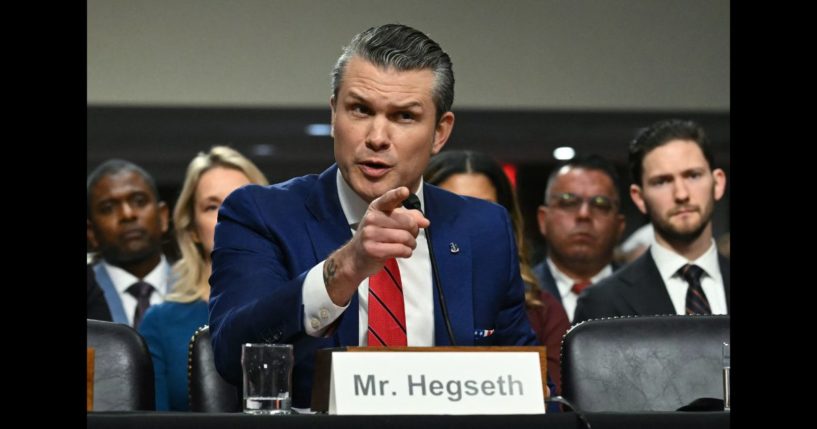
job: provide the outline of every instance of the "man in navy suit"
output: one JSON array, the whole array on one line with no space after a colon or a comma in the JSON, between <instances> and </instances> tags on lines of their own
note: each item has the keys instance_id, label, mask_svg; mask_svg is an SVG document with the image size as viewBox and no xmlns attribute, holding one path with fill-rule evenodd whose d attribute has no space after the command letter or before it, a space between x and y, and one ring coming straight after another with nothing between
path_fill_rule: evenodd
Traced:
<instances>
[{"instance_id":1,"label":"man in navy suit","mask_svg":"<svg viewBox=\"0 0 817 429\"><path fill-rule=\"evenodd\" d=\"M446 301L456 345L529 345L537 343L524 311L524 293L512 230L505 208L481 200L461 197L422 182L422 174L431 156L441 151L453 128L453 73L449 56L423 33L403 25L383 25L358 34L344 50L333 71L333 92L330 101L336 163L319 175L308 175L267 187L249 186L235 191L222 204L217 225L211 278L210 319L216 367L229 382L241 384L240 344L252 341L294 344L293 407L309 407L315 351L322 348L350 345L378 345L369 317L378 298L370 299L370 277L381 271L389 260L396 259L405 309L405 326L400 325L407 346L451 345L436 291L424 229L431 230L441 286ZM422 212L401 207L411 192L419 197Z\"/></svg>"},{"instance_id":2,"label":"man in navy suit","mask_svg":"<svg viewBox=\"0 0 817 429\"><path fill-rule=\"evenodd\" d=\"M620 212L619 182L618 175L610 162L596 154L572 159L554 169L548 180L544 197L544 204L538 208L537 217L540 232L546 241L548 254L545 260L533 268L542 288L555 296L564 306L569 319L573 322L577 299L582 290L613 273L612 261L615 246L625 228L625 218Z\"/></svg>"},{"instance_id":3,"label":"man in navy suit","mask_svg":"<svg viewBox=\"0 0 817 429\"><path fill-rule=\"evenodd\" d=\"M605 317L671 314L728 314L729 296L729 265L727 260L718 254L712 234L712 218L715 204L724 195L726 178L723 170L714 167L714 159L708 139L702 127L692 121L664 120L653 124L641 132L629 146L629 161L633 182L630 187L630 196L640 211L650 217L654 231L655 242L643 255L596 286L585 291L579 298L574 321Z\"/></svg>"}]
</instances>

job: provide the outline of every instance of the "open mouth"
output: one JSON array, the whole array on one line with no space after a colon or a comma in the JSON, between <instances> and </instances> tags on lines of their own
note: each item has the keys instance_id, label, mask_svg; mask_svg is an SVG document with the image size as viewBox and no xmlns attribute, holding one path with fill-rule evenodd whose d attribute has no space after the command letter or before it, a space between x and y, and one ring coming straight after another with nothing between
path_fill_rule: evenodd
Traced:
<instances>
[{"instance_id":1,"label":"open mouth","mask_svg":"<svg viewBox=\"0 0 817 429\"><path fill-rule=\"evenodd\" d=\"M360 168L364 175L371 178L377 178L381 177L387 173L391 170L392 166L382 162L375 160L370 160L359 163Z\"/></svg>"}]
</instances>

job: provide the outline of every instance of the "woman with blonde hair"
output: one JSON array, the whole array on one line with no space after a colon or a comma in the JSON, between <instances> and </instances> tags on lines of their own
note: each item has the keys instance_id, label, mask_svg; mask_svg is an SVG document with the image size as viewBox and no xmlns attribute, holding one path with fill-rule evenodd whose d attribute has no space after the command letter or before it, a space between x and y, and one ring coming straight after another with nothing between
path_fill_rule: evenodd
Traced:
<instances>
[{"instance_id":1,"label":"woman with blonde hair","mask_svg":"<svg viewBox=\"0 0 817 429\"><path fill-rule=\"evenodd\" d=\"M562 336L570 326L566 312L558 300L550 293L541 289L528 261L527 247L524 238L523 229L524 223L515 193L500 164L486 154L472 151L444 151L432 158L424 173L424 181L457 194L474 197L497 203L505 207L509 214L517 244L521 278L525 284L525 299L529 321L539 341L546 346L548 364L547 369L552 381L560 390L560 350Z\"/></svg>"},{"instance_id":2,"label":"woman with blonde hair","mask_svg":"<svg viewBox=\"0 0 817 429\"><path fill-rule=\"evenodd\" d=\"M218 209L223 201L235 189L248 184L268 185L268 181L262 172L248 159L233 149L223 146L215 146L208 153L200 152L189 164L182 189L174 209L173 217L176 236L182 257L173 265L174 274L176 279L170 292L162 304L151 306L146 313L139 327L139 331L146 340L153 359L157 410L188 411L188 399L187 366L188 342L198 328L208 323L208 303L210 288L208 281L211 270L211 260Z\"/></svg>"}]
</instances>

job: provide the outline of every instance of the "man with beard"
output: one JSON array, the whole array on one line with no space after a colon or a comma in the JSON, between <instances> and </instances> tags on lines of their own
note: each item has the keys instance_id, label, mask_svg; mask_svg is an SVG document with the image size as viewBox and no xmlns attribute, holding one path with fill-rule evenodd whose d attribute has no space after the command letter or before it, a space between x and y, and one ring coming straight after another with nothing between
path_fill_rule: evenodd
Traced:
<instances>
[{"instance_id":1,"label":"man with beard","mask_svg":"<svg viewBox=\"0 0 817 429\"><path fill-rule=\"evenodd\" d=\"M612 274L613 268L611 264L615 246L625 227L625 218L619 211L620 206L618 176L613 167L605 158L595 155L584 157L577 157L556 168L551 174L546 187L544 204L538 208L537 218L541 234L546 240L548 255L546 260L535 266L533 270L542 288L556 297L564 307L569 319L573 320L577 299L583 289Z\"/></svg>"},{"instance_id":2,"label":"man with beard","mask_svg":"<svg viewBox=\"0 0 817 429\"><path fill-rule=\"evenodd\" d=\"M128 324L136 329L149 305L161 302L171 282L170 266L162 252L162 237L168 228L168 207L161 201L153 178L142 168L130 162L121 160L109 160L97 167L87 178L87 237L92 248L101 254L103 260L93 267L96 279L103 291L114 322Z\"/></svg>"},{"instance_id":3,"label":"man with beard","mask_svg":"<svg viewBox=\"0 0 817 429\"><path fill-rule=\"evenodd\" d=\"M640 133L629 146L629 163L634 182L630 187L630 195L639 210L650 217L655 232L655 244L640 257L593 288L588 290L579 298L575 315L576 322L594 318L631 315L692 314L728 314L729 296L729 265L726 259L718 255L712 233L712 218L715 202L721 199L725 190L725 172L715 167L712 151L702 126L691 121L665 120L654 124Z\"/></svg>"}]
</instances>

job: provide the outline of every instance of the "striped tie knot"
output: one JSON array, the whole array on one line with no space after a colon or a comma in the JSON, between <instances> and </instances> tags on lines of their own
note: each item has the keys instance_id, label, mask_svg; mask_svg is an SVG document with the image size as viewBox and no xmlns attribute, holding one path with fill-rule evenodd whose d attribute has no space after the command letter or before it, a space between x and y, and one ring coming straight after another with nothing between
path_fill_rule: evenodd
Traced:
<instances>
[{"instance_id":1,"label":"striped tie knot","mask_svg":"<svg viewBox=\"0 0 817 429\"><path fill-rule=\"evenodd\" d=\"M681 276L686 280L689 285L686 297L685 313L688 315L695 314L711 314L711 309L707 298L701 286L700 280L703 270L698 265L688 264L680 269Z\"/></svg>"},{"instance_id":2,"label":"striped tie knot","mask_svg":"<svg viewBox=\"0 0 817 429\"><path fill-rule=\"evenodd\" d=\"M687 264L681 268L681 274L684 279L688 282L700 282L700 278L703 273L703 269L696 265L692 264Z\"/></svg>"}]
</instances>

